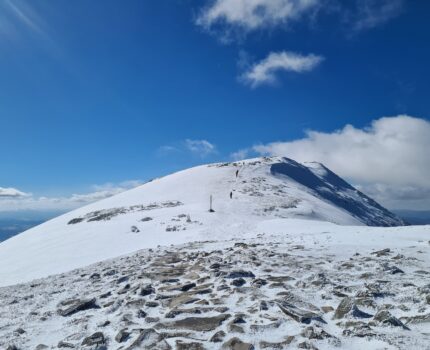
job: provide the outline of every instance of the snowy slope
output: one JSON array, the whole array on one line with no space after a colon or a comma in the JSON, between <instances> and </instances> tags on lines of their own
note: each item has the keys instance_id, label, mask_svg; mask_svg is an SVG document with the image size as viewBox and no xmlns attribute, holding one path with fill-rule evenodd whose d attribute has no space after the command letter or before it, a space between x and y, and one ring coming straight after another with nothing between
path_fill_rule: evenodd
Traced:
<instances>
[{"instance_id":1,"label":"snowy slope","mask_svg":"<svg viewBox=\"0 0 430 350\"><path fill-rule=\"evenodd\" d=\"M303 165L286 158L255 158L241 162L200 166L179 172L153 181L134 189L68 213L27 231L0 244L0 285L8 285L66 271L144 248L202 240L225 239L250 234L258 234L262 222L280 219L287 230L293 219L324 221L342 225L359 225L392 226L404 224L400 219L348 184L322 165L315 163ZM209 199L212 194L215 213L209 213Z\"/></svg>"}]
</instances>

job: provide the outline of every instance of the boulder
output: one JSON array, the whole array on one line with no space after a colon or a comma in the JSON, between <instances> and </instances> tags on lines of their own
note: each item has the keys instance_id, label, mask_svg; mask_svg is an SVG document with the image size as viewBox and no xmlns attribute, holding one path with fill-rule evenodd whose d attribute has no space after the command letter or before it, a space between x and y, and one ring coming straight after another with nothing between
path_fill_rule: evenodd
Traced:
<instances>
[{"instance_id":1,"label":"boulder","mask_svg":"<svg viewBox=\"0 0 430 350\"><path fill-rule=\"evenodd\" d=\"M97 299L93 298L91 299L71 299L63 301L58 304L59 309L58 307L57 313L62 316L64 317L69 316L78 312L90 309L95 309L100 307L96 304L96 300Z\"/></svg>"}]
</instances>

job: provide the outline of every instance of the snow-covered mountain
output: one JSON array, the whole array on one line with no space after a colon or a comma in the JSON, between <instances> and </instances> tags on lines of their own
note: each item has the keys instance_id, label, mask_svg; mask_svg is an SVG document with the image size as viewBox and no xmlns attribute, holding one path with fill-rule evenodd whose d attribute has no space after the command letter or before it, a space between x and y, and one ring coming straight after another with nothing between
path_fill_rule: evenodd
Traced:
<instances>
[{"instance_id":1,"label":"snow-covered mountain","mask_svg":"<svg viewBox=\"0 0 430 350\"><path fill-rule=\"evenodd\" d=\"M182 171L154 180L134 189L68 213L27 231L0 244L0 285L7 285L66 271L144 248L202 240L227 239L257 232L260 226L272 220L284 220L287 227L292 218L327 222L342 225L395 226L404 224L402 220L356 189L319 163L300 164L288 158L273 157L252 159L239 162L204 165ZM214 212L209 212L211 196Z\"/></svg>"}]
</instances>

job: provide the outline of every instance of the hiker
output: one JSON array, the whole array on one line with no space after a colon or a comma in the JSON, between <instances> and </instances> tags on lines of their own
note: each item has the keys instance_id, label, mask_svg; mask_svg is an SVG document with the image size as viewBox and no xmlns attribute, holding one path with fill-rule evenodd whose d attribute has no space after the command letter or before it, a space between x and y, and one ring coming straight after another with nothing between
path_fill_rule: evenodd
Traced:
<instances>
[{"instance_id":1,"label":"hiker","mask_svg":"<svg viewBox=\"0 0 430 350\"><path fill-rule=\"evenodd\" d=\"M236 179L238 176L239 170L236 170Z\"/></svg>"},{"instance_id":2,"label":"hiker","mask_svg":"<svg viewBox=\"0 0 430 350\"><path fill-rule=\"evenodd\" d=\"M232 199L233 192L230 192L230 199Z\"/></svg>"}]
</instances>

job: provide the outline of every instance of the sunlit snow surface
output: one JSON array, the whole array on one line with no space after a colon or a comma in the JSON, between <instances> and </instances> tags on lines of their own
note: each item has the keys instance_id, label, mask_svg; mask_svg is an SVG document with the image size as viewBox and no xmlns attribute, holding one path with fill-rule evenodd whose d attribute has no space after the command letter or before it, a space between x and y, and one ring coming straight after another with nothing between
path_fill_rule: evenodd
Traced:
<instances>
[{"instance_id":1,"label":"sunlit snow surface","mask_svg":"<svg viewBox=\"0 0 430 350\"><path fill-rule=\"evenodd\" d=\"M68 213L29 230L0 244L0 285L8 285L66 271L144 248L209 239L228 239L232 237L253 236L261 232L258 226L276 218L318 220L344 225L374 225L389 226L402 224L401 220L356 190L320 164L311 162L307 167L288 159L275 157L253 159L241 162L200 166L186 170L155 180L137 188ZM208 213L210 195L213 199L214 213ZM281 224L287 231L292 224L288 219Z\"/></svg>"}]
</instances>

